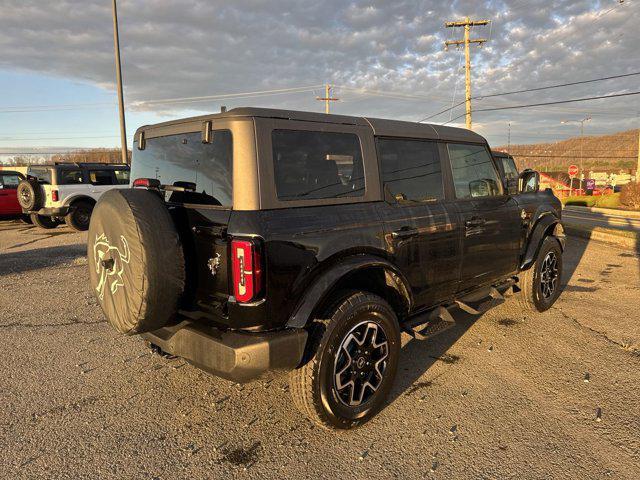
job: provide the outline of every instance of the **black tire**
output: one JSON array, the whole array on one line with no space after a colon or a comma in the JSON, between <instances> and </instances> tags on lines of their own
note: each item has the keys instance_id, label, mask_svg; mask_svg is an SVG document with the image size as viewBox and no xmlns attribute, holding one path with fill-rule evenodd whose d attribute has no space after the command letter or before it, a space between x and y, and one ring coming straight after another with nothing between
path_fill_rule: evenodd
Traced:
<instances>
[{"instance_id":1,"label":"black tire","mask_svg":"<svg viewBox=\"0 0 640 480\"><path fill-rule=\"evenodd\" d=\"M349 429L365 423L383 408L394 381L400 353L400 332L397 317L390 305L377 295L364 292L356 292L339 301L331 310L327 319L315 321L311 326L306 363L290 373L290 388L295 406L316 424L327 429ZM369 339L373 339L368 350ZM344 352L351 351L351 357Z\"/></svg>"},{"instance_id":2,"label":"black tire","mask_svg":"<svg viewBox=\"0 0 640 480\"><path fill-rule=\"evenodd\" d=\"M177 231L166 205L157 194L146 190L114 189L105 193L93 209L88 235L88 255L89 275L91 286L106 317L113 327L124 334L136 334L156 330L176 319L180 297L184 291L185 273L184 255Z\"/></svg>"},{"instance_id":3,"label":"black tire","mask_svg":"<svg viewBox=\"0 0 640 480\"><path fill-rule=\"evenodd\" d=\"M547 310L554 304L561 292L561 281L563 268L562 255L562 250L558 240L553 237L547 237L544 241L534 263L530 268L519 275L519 286L521 290L518 295L520 306L525 309L532 311L543 312Z\"/></svg>"},{"instance_id":4,"label":"black tire","mask_svg":"<svg viewBox=\"0 0 640 480\"><path fill-rule=\"evenodd\" d=\"M91 215L94 207L92 203L84 200L79 200L73 204L70 212L64 218L65 223L71 228L77 231L85 231L89 229Z\"/></svg>"},{"instance_id":5,"label":"black tire","mask_svg":"<svg viewBox=\"0 0 640 480\"><path fill-rule=\"evenodd\" d=\"M17 196L18 202L23 209L29 211L37 210L42 207L43 193L40 184L34 178L28 178L30 179L21 180L18 185L17 190Z\"/></svg>"},{"instance_id":6,"label":"black tire","mask_svg":"<svg viewBox=\"0 0 640 480\"><path fill-rule=\"evenodd\" d=\"M23 223L28 224L33 224L33 223L29 214L24 214L20 216L20 219Z\"/></svg>"},{"instance_id":7,"label":"black tire","mask_svg":"<svg viewBox=\"0 0 640 480\"><path fill-rule=\"evenodd\" d=\"M53 229L57 227L59 223L51 217L47 216L39 215L36 213L31 213L30 216L31 223L41 228L46 229Z\"/></svg>"}]
</instances>

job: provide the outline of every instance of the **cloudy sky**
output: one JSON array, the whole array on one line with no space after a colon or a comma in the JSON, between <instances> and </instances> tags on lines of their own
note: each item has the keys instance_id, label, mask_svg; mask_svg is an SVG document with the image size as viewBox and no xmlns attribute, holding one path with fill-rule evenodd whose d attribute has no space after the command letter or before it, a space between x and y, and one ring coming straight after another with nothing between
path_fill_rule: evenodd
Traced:
<instances>
[{"instance_id":1,"label":"cloudy sky","mask_svg":"<svg viewBox=\"0 0 640 480\"><path fill-rule=\"evenodd\" d=\"M144 124L237 106L263 106L322 111L324 106L314 98L323 93L321 85L329 81L340 101L331 105L335 113L418 120L464 100L463 51L443 49L445 40L462 38L462 29L445 28L443 22L465 18L492 20L489 27L473 27L472 36L489 40L482 48L472 47L473 92L476 96L639 72L640 0L560 1L522 0L455 1L383 0L366 1L248 0L119 0L120 28L129 133ZM0 148L42 146L118 146L118 134L110 0L0 0ZM511 123L511 143L553 141L577 134L576 123L562 124L561 120L578 120L590 114L594 118L586 124L586 133L600 134L639 126L640 95L613 99L522 109L475 113L473 127L493 144L507 144L507 123ZM545 102L640 90L640 75L562 88L474 100L474 109ZM463 126L463 106L429 120ZM296 90L235 98L231 95L282 89ZM229 97L193 99L225 95Z\"/></svg>"}]
</instances>

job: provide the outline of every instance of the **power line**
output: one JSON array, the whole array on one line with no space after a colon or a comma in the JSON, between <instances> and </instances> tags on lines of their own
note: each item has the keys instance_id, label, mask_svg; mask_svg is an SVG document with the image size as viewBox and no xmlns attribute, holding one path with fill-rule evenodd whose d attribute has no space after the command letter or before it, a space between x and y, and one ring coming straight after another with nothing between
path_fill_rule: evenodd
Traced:
<instances>
[{"instance_id":1,"label":"power line","mask_svg":"<svg viewBox=\"0 0 640 480\"><path fill-rule=\"evenodd\" d=\"M640 91L636 91L634 92L630 92L617 94L613 94L575 99L539 103L531 104L517 105L501 107L496 107L473 110L476 112L481 112L503 110L509 109L524 108L539 106L561 104L595 100L599 99L610 98L622 97L636 95L640 94Z\"/></svg>"},{"instance_id":2,"label":"power line","mask_svg":"<svg viewBox=\"0 0 640 480\"><path fill-rule=\"evenodd\" d=\"M482 99L500 96L544 90L548 89L559 88L563 87L576 85L621 78L640 75L640 72L635 72L633 73L604 77L595 79L573 82L533 88L513 91L507 92L496 93L487 95L483 95L474 97L474 99L480 100Z\"/></svg>"},{"instance_id":3,"label":"power line","mask_svg":"<svg viewBox=\"0 0 640 480\"><path fill-rule=\"evenodd\" d=\"M182 97L167 99L152 100L135 102L132 104L138 106L164 104L187 103L191 103L214 100L221 99L237 98L274 95L292 93L301 93L315 90L325 85L312 85L314 86L297 87L260 91L213 95L194 97Z\"/></svg>"},{"instance_id":4,"label":"power line","mask_svg":"<svg viewBox=\"0 0 640 480\"><path fill-rule=\"evenodd\" d=\"M480 100L493 97L544 90L563 87L609 80L640 75L640 72L633 72L633 73L604 77L582 81L558 84L551 85L543 87L539 87L514 91L494 93L495 94L482 95L471 97L475 100ZM425 117L417 122L422 122L452 110L465 103L466 102L460 102L451 107Z\"/></svg>"}]
</instances>

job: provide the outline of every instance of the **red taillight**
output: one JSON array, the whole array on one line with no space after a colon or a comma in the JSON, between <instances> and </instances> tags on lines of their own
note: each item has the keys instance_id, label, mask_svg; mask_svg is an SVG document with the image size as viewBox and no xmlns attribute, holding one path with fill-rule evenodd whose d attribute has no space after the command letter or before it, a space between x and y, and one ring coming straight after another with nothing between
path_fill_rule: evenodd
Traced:
<instances>
[{"instance_id":1,"label":"red taillight","mask_svg":"<svg viewBox=\"0 0 640 480\"><path fill-rule=\"evenodd\" d=\"M160 181L156 179L146 178L139 178L134 180L132 185L134 188L137 187L148 188L146 189L153 188L159 188L160 186Z\"/></svg>"},{"instance_id":2,"label":"red taillight","mask_svg":"<svg viewBox=\"0 0 640 480\"><path fill-rule=\"evenodd\" d=\"M232 267L232 271L234 291L234 295L237 301L243 303L251 301L258 297L262 290L262 259L258 243L248 240L233 239L231 243Z\"/></svg>"},{"instance_id":3,"label":"red taillight","mask_svg":"<svg viewBox=\"0 0 640 480\"><path fill-rule=\"evenodd\" d=\"M52 190L51 193L52 202L57 202L59 199L59 194L57 190Z\"/></svg>"}]
</instances>

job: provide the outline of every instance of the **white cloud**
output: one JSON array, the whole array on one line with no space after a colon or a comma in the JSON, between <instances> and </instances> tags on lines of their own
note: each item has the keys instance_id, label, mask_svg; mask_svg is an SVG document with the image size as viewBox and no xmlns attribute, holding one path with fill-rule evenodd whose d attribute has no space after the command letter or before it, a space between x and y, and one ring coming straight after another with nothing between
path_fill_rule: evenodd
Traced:
<instances>
[{"instance_id":1,"label":"white cloud","mask_svg":"<svg viewBox=\"0 0 640 480\"><path fill-rule=\"evenodd\" d=\"M638 69L638 1L518 1L446 2L409 0L364 2L281 0L200 1L120 0L121 40L128 102L313 85L328 81L340 85L428 96L431 100L367 97L345 90L339 92L344 101L334 107L341 113L415 119L451 104L455 84L459 84L457 102L463 98L463 74L456 70L461 56L454 50L443 52L443 41L463 31L444 28L444 21L465 17L494 19L492 27L474 29L473 36L490 37L490 44L483 49L473 48L473 88L475 94L514 90L634 71ZM114 79L110 2L102 0L72 0L49 2L34 0L2 0L0 20L1 68L33 71L86 81L111 89ZM622 100L574 104L556 108L478 114L480 131L494 135L512 118L525 133L556 129L560 117L595 110L593 125L600 123L600 129L615 129L630 122L622 114L636 115L639 103L635 96ZM628 88L636 91L639 77L474 102L477 108L597 95ZM254 104L306 109L318 108L311 93L224 102L229 105ZM214 105L205 103L189 106L211 110ZM169 112L169 105L152 107Z\"/></svg>"}]
</instances>

